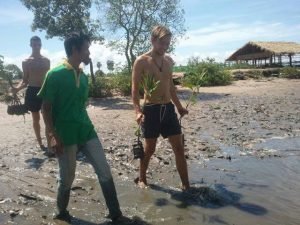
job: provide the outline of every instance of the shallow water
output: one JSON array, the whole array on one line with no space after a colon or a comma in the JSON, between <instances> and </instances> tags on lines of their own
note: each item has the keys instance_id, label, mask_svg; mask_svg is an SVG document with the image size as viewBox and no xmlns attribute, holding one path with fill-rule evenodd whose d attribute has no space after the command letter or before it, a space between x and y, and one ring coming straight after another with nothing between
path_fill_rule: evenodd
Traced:
<instances>
[{"instance_id":1,"label":"shallow water","mask_svg":"<svg viewBox=\"0 0 300 225\"><path fill-rule=\"evenodd\" d=\"M277 157L258 157L249 155L243 156L239 156L238 152L230 160L214 158L205 161L205 163L194 163L189 167L190 171L190 177L194 187L191 193L181 193L180 190L173 187L152 184L150 189L146 190L137 190L130 184L122 184L118 187L120 195L120 199L124 207L130 207L135 204L135 210L130 212L136 212L137 215L153 225L160 224L166 225L177 224L193 225L204 224L241 224L246 225L250 224L275 225L281 224L288 225L295 225L300 224L300 197L299 193L300 183L300 169L299 164L300 156L300 141L299 137L287 138L273 138L257 145L254 148L267 150L270 149L276 153ZM233 151L240 151L237 148L230 147L228 152L233 153Z\"/></svg>"},{"instance_id":2,"label":"shallow water","mask_svg":"<svg viewBox=\"0 0 300 225\"><path fill-rule=\"evenodd\" d=\"M265 140L261 143L256 145L255 147L258 148L262 148L264 149L277 151L280 155L285 156L300 155L300 137L275 137Z\"/></svg>"},{"instance_id":3,"label":"shallow water","mask_svg":"<svg viewBox=\"0 0 300 225\"><path fill-rule=\"evenodd\" d=\"M299 190L300 186L300 169L299 165L300 155L300 137L275 137L265 140L261 140L250 149L240 149L236 146L227 146L216 141L221 151L213 158L202 157L199 161L193 161L189 166L190 178L193 188L189 193L182 193L178 186L179 178L176 172L169 175L165 170L163 174L156 174L149 182L151 187L145 191L134 186L132 180L128 179L120 180L120 178L115 179L117 190L123 213L132 219L134 225L172 225L176 224L191 225L220 224L251 225L255 224L268 225L300 225L300 216L299 212L300 204ZM98 224L105 225L110 224L103 219L106 212L101 207L104 202L102 194L97 201L100 191L96 178L89 178L85 176L83 181L74 186L72 201L70 205L70 210L76 217L71 223L78 225L93 225ZM17 216L12 224L20 224L25 225L40 224L41 218L36 216L35 211L32 207L29 215L33 214L32 218ZM55 201L43 200L39 211L51 221L51 216ZM14 192L10 192L9 187L2 183L0 187L8 195L1 201L9 201L9 199L17 199ZM41 161L34 158L27 162L30 168L39 168ZM7 224L10 215L0 214L0 224ZM231 160L218 156L231 156ZM160 179L159 183L152 183Z\"/></svg>"}]
</instances>

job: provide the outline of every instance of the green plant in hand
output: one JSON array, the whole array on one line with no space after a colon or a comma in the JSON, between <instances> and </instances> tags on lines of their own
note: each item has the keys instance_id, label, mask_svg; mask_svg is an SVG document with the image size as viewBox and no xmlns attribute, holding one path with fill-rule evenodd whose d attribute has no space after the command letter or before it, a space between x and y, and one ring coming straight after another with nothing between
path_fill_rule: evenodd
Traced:
<instances>
[{"instance_id":1,"label":"green plant in hand","mask_svg":"<svg viewBox=\"0 0 300 225\"><path fill-rule=\"evenodd\" d=\"M192 92L191 94L186 101L186 105L185 107L187 110L190 105L194 105L197 101L197 97L199 93L201 85L203 82L207 73L207 69L203 69L200 73L190 76L183 78L183 82L182 82L184 86L189 88Z\"/></svg>"},{"instance_id":2,"label":"green plant in hand","mask_svg":"<svg viewBox=\"0 0 300 225\"><path fill-rule=\"evenodd\" d=\"M153 92L156 90L160 82L159 80L155 80L154 76L153 76L149 74L145 74L142 79L141 83L142 87L144 90L145 94L147 97L151 97ZM141 127L139 126L135 131L135 135L139 137L141 134ZM144 102L142 107L144 107L145 102Z\"/></svg>"},{"instance_id":3,"label":"green plant in hand","mask_svg":"<svg viewBox=\"0 0 300 225\"><path fill-rule=\"evenodd\" d=\"M153 92L156 90L160 82L160 81L155 80L154 76L149 75L151 74L147 74L145 75L144 75L141 82L142 86L144 89L146 96L151 97Z\"/></svg>"}]
</instances>

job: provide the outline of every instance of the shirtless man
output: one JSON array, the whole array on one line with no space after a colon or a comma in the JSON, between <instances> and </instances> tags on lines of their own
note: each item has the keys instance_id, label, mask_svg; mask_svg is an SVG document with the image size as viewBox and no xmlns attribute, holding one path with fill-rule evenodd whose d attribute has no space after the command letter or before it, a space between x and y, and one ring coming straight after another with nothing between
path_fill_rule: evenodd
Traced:
<instances>
[{"instance_id":1,"label":"shirtless man","mask_svg":"<svg viewBox=\"0 0 300 225\"><path fill-rule=\"evenodd\" d=\"M155 151L157 140L160 134L165 138L168 138L169 141L175 154L176 166L180 176L182 184L182 189L185 190L190 187L189 183L187 165L184 153L184 148L182 140L181 126L180 125L176 114L174 105L176 106L177 110L181 117L189 113L181 104L177 96L175 88L172 79L172 74L173 60L165 54L170 45L171 37L171 33L168 28L161 26L157 26L152 30L151 37L152 49L138 57L134 63L132 77L132 97L135 110L137 123L141 125L145 141L144 146L145 152L144 156L140 161L140 173L137 182L140 187L143 188L147 187L146 173L149 163L151 157ZM145 94L144 97L144 105L141 109L140 103L139 88L145 75L153 76L155 80L159 81L158 87L150 96Z\"/></svg>"},{"instance_id":2,"label":"shirtless man","mask_svg":"<svg viewBox=\"0 0 300 225\"><path fill-rule=\"evenodd\" d=\"M15 94L22 89L27 87L25 95L25 104L32 115L33 122L33 126L36 138L41 149L45 149L44 145L43 145L41 136L40 131L40 113L42 102L41 98L37 97L37 93L38 93L42 85L45 76L47 72L50 68L50 63L49 59L41 55L40 51L41 49L41 39L37 36L33 36L30 40L30 45L32 49L32 54L26 59L22 63L23 75L23 79L18 86L12 89L12 92ZM46 132L47 141L48 143L48 136Z\"/></svg>"}]
</instances>

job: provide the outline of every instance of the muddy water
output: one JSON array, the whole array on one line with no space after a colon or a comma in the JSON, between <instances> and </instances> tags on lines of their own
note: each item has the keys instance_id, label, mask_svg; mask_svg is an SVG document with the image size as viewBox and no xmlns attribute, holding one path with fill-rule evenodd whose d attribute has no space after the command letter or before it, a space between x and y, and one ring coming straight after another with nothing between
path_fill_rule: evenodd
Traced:
<instances>
[{"instance_id":1,"label":"muddy water","mask_svg":"<svg viewBox=\"0 0 300 225\"><path fill-rule=\"evenodd\" d=\"M155 174L155 178L151 182L150 188L142 190L134 186L130 178L114 175L120 202L125 215L133 219L131 224L140 225L177 225L233 224L246 225L250 224L273 225L298 225L300 220L299 210L300 206L299 190L300 186L300 170L299 166L300 154L300 137L283 137L281 138L271 138L254 146L252 151L222 145L220 152L229 157L216 157L212 158L204 157L200 160L189 165L191 182L193 187L190 192L182 193L178 187L178 175L174 173ZM73 191L71 196L70 211L75 217L71 224L80 225L110 224L104 218L105 212L103 208L104 204L102 195L99 196L100 189L94 176L87 176L86 172L91 170L81 160L78 164L79 173L73 187ZM0 224L19 224L26 225L32 224L62 224L53 222L51 218L55 204L55 188L53 188L54 193L40 192L38 202L30 201L26 204L28 208L27 217L20 215L11 220L9 214L0 214ZM0 205L10 204L10 199L16 199L16 193L10 190L5 184L1 184L1 190L8 195L0 201L8 201ZM24 188L31 190L32 186Z\"/></svg>"},{"instance_id":2,"label":"muddy water","mask_svg":"<svg viewBox=\"0 0 300 225\"><path fill-rule=\"evenodd\" d=\"M148 190L137 190L129 184L119 183L120 197L125 207L133 207L138 215L151 224L161 224L165 225L180 224L190 225L203 224L237 224L250 225L254 224L273 225L277 224L294 225L300 224L300 197L299 193L300 183L300 169L299 165L300 155L300 137L288 138L272 138L253 147L258 150L262 148L267 152L272 151L274 155L265 157L256 155L256 151L246 153L236 148L227 148L223 146L224 152L233 154L230 160L217 158L204 160L198 163L194 163L190 165L190 175L193 185L193 189L188 193L181 193L174 183L172 187L161 185L152 184ZM167 181L172 183L172 180Z\"/></svg>"},{"instance_id":3,"label":"muddy water","mask_svg":"<svg viewBox=\"0 0 300 225\"><path fill-rule=\"evenodd\" d=\"M300 183L299 172L300 145L299 108L300 102L299 81L278 80L267 82L240 82L230 87L207 89L183 123L186 140L186 150L193 189L187 193L182 193L179 189L179 179L174 160L174 155L168 143L159 140L156 152L152 158L147 176L150 188L146 190L140 190L133 184L133 180L137 175L138 161L132 161L131 147L134 123L131 100L122 98L101 100L97 101L97 106L89 108L89 112L103 141L107 158L111 166L116 184L122 210L132 221L133 225L168 225L231 224L240 225L249 224L300 225L299 211L300 205L299 193ZM0 105L0 225L9 224L23 225L60 224L52 220L52 215L55 208L57 167L57 160L48 158L42 151L34 147L36 143L32 131L30 116L26 116L26 123L23 118L6 116L6 105ZM80 156L77 163L76 179L73 185L69 210L73 216L72 225L109 225L108 220L103 217L107 214L104 200L95 174L84 158Z\"/></svg>"}]
</instances>

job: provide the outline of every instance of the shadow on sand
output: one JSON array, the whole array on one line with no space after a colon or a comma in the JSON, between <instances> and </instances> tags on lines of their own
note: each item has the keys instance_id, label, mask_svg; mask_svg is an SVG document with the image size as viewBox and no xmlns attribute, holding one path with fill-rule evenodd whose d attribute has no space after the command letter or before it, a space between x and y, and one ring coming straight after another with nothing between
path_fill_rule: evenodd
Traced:
<instances>
[{"instance_id":1,"label":"shadow on sand","mask_svg":"<svg viewBox=\"0 0 300 225\"><path fill-rule=\"evenodd\" d=\"M144 221L140 218L136 216L135 216L131 218L127 217L125 217L125 221L121 222L114 223L109 221L100 223L97 223L89 222L85 220L78 218L74 217L73 216L71 225L151 225L151 224L145 221Z\"/></svg>"},{"instance_id":2,"label":"shadow on sand","mask_svg":"<svg viewBox=\"0 0 300 225\"><path fill-rule=\"evenodd\" d=\"M149 185L153 190L160 191L169 194L171 198L179 202L175 207L182 208L186 208L189 206L199 206L199 207L215 209L228 206L233 206L243 211L254 215L259 216L263 215L267 213L266 209L258 205L248 203L244 203L240 202L242 196L241 194L232 192L227 190L224 185L220 184L216 184L209 186L204 186L204 185L192 187L189 191L184 191L172 189L161 187L157 185ZM164 206L172 204L167 198L156 199L155 205L159 206Z\"/></svg>"},{"instance_id":3,"label":"shadow on sand","mask_svg":"<svg viewBox=\"0 0 300 225\"><path fill-rule=\"evenodd\" d=\"M104 111L105 110L133 110L133 107L131 103L131 99L130 98L120 97L107 97L105 98L91 98L90 101L90 105L93 106L98 107L102 107Z\"/></svg>"},{"instance_id":4,"label":"shadow on sand","mask_svg":"<svg viewBox=\"0 0 300 225\"><path fill-rule=\"evenodd\" d=\"M102 107L104 111L105 110L133 110L133 105L132 107L131 99L128 97L108 97L104 98L91 98L90 101L90 105L96 107ZM220 93L199 93L198 98L198 100L207 101L212 100L216 100L227 97L230 94ZM189 90L177 90L178 96L182 101L187 101L190 95L191 95L191 91Z\"/></svg>"},{"instance_id":5,"label":"shadow on sand","mask_svg":"<svg viewBox=\"0 0 300 225\"><path fill-rule=\"evenodd\" d=\"M218 100L226 97L230 94L220 93L208 93L200 92L198 95L198 96L197 100L205 101L214 100ZM183 101L187 101L192 92L190 91L192 90L177 90L178 97Z\"/></svg>"},{"instance_id":6,"label":"shadow on sand","mask_svg":"<svg viewBox=\"0 0 300 225\"><path fill-rule=\"evenodd\" d=\"M44 148L42 149L44 157L42 158L33 157L29 159L28 159L24 161L28 164L28 168L31 169L39 170L43 165L46 161L51 160L55 160L55 155L51 152L48 151L47 148Z\"/></svg>"},{"instance_id":7,"label":"shadow on sand","mask_svg":"<svg viewBox=\"0 0 300 225\"><path fill-rule=\"evenodd\" d=\"M38 158L32 157L34 158L31 158L24 161L28 164L28 168L38 170L41 166L42 168L43 163L48 159L44 158Z\"/></svg>"}]
</instances>

